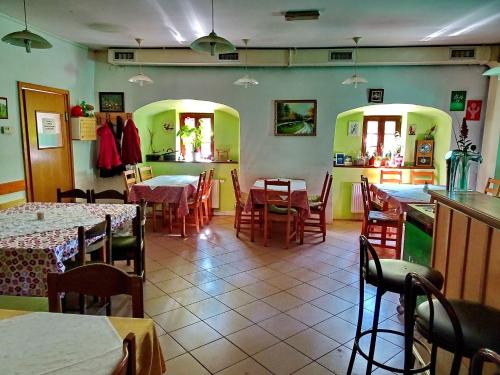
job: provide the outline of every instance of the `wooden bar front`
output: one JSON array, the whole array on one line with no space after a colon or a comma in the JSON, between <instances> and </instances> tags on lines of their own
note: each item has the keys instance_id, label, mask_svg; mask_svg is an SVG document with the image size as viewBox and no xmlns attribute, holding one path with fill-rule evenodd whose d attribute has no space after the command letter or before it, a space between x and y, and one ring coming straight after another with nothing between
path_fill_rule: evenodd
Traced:
<instances>
[{"instance_id":1,"label":"wooden bar front","mask_svg":"<svg viewBox=\"0 0 500 375\"><path fill-rule=\"evenodd\" d=\"M448 298L469 300L500 309L500 293L498 289L500 284L500 198L493 197L477 192L460 192L430 191L431 196L437 203L436 208L432 250L432 266L442 272L445 278L444 293Z\"/></svg>"}]
</instances>

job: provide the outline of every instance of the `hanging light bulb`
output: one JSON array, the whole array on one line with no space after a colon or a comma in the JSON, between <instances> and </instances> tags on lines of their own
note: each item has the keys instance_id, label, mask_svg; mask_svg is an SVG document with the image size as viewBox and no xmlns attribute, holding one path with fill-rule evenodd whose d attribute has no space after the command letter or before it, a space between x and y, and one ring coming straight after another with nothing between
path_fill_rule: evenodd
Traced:
<instances>
[{"instance_id":1,"label":"hanging light bulb","mask_svg":"<svg viewBox=\"0 0 500 375\"><path fill-rule=\"evenodd\" d=\"M139 70L140 70L139 74L132 77L128 79L129 82L134 83L138 83L141 87L145 84L151 84L155 82L149 77L142 72L142 64L139 65ZM137 38L135 39L139 46L139 50L141 50L141 46L143 39L141 38Z\"/></svg>"},{"instance_id":2,"label":"hanging light bulb","mask_svg":"<svg viewBox=\"0 0 500 375\"><path fill-rule=\"evenodd\" d=\"M353 41L355 42L355 46L354 67L354 74L350 77L346 79L341 83L344 85L349 85L354 84L354 87L357 88L357 85L363 83L367 83L368 81L363 77L357 74L357 59L358 43L361 38L362 37L353 37Z\"/></svg>"},{"instance_id":3,"label":"hanging light bulb","mask_svg":"<svg viewBox=\"0 0 500 375\"><path fill-rule=\"evenodd\" d=\"M15 32L5 35L2 39L3 42L16 46L25 47L27 53L30 53L32 48L37 49L48 49L52 47L51 43L41 36L31 32L28 30L27 21L26 2L27 1L23 0L24 7L24 11L25 29L21 31Z\"/></svg>"},{"instance_id":4,"label":"hanging light bulb","mask_svg":"<svg viewBox=\"0 0 500 375\"><path fill-rule=\"evenodd\" d=\"M233 82L234 85L247 87L250 86L258 85L259 83L256 79L252 78L248 75L248 55L247 57L248 47L247 49L249 39L242 39L245 45L245 75L242 77Z\"/></svg>"},{"instance_id":5,"label":"hanging light bulb","mask_svg":"<svg viewBox=\"0 0 500 375\"><path fill-rule=\"evenodd\" d=\"M213 0L212 0L211 5L212 3L212 30L210 34L206 36L201 37L192 42L190 46L191 49L198 52L208 52L212 57L216 54L223 53L227 53L235 51L235 47L227 40L217 35L214 30L214 9Z\"/></svg>"}]
</instances>

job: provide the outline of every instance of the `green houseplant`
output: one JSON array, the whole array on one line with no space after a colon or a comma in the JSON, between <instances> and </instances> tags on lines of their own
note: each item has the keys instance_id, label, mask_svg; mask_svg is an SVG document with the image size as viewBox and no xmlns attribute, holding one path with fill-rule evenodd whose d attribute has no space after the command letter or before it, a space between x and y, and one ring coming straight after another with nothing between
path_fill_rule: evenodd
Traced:
<instances>
[{"instance_id":1,"label":"green houseplant","mask_svg":"<svg viewBox=\"0 0 500 375\"><path fill-rule=\"evenodd\" d=\"M187 149L186 151L186 146L191 145L191 150L190 150L193 154L193 159L195 160L199 159L199 154L201 150L202 142L202 136L200 127L190 127L183 125L185 126L181 126L177 134L182 140L183 144L181 149L181 153L186 157Z\"/></svg>"}]
</instances>

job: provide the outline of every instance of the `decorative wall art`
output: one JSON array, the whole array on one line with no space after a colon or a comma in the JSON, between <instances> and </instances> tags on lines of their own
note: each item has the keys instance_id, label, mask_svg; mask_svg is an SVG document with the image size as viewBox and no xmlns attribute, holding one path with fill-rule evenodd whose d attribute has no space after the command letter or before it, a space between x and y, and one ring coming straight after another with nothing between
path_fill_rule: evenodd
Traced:
<instances>
[{"instance_id":1,"label":"decorative wall art","mask_svg":"<svg viewBox=\"0 0 500 375\"><path fill-rule=\"evenodd\" d=\"M465 109L466 91L452 91L451 94L450 107L450 111L464 111Z\"/></svg>"},{"instance_id":2,"label":"decorative wall art","mask_svg":"<svg viewBox=\"0 0 500 375\"><path fill-rule=\"evenodd\" d=\"M348 136L361 136L361 125L360 121L349 121L348 124Z\"/></svg>"},{"instance_id":3,"label":"decorative wall art","mask_svg":"<svg viewBox=\"0 0 500 375\"><path fill-rule=\"evenodd\" d=\"M369 89L368 102L373 103L383 103L384 95L384 89Z\"/></svg>"},{"instance_id":4,"label":"decorative wall art","mask_svg":"<svg viewBox=\"0 0 500 375\"><path fill-rule=\"evenodd\" d=\"M317 102L316 100L275 100L275 115L274 134L277 136L316 136L316 124Z\"/></svg>"},{"instance_id":5,"label":"decorative wall art","mask_svg":"<svg viewBox=\"0 0 500 375\"><path fill-rule=\"evenodd\" d=\"M335 165L339 166L343 166L345 163L345 154L343 153L336 153L335 156Z\"/></svg>"},{"instance_id":6,"label":"decorative wall art","mask_svg":"<svg viewBox=\"0 0 500 375\"><path fill-rule=\"evenodd\" d=\"M466 115L466 120L471 121L479 121L482 107L482 100L467 100Z\"/></svg>"},{"instance_id":7,"label":"decorative wall art","mask_svg":"<svg viewBox=\"0 0 500 375\"><path fill-rule=\"evenodd\" d=\"M408 127L408 135L412 135L412 136L416 135L416 124L410 124Z\"/></svg>"},{"instance_id":8,"label":"decorative wall art","mask_svg":"<svg viewBox=\"0 0 500 375\"><path fill-rule=\"evenodd\" d=\"M8 119L8 105L7 98L5 97L0 97L0 119Z\"/></svg>"},{"instance_id":9,"label":"decorative wall art","mask_svg":"<svg viewBox=\"0 0 500 375\"><path fill-rule=\"evenodd\" d=\"M100 112L124 112L124 92L99 92L99 102Z\"/></svg>"}]
</instances>

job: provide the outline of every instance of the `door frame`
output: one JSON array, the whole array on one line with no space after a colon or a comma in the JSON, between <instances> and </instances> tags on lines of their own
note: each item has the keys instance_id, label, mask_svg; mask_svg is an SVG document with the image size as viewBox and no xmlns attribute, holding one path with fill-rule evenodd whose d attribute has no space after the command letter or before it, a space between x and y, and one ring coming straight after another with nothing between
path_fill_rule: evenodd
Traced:
<instances>
[{"instance_id":1,"label":"door frame","mask_svg":"<svg viewBox=\"0 0 500 375\"><path fill-rule=\"evenodd\" d=\"M36 91L51 94L56 94L63 95L65 100L65 111L64 122L67 129L68 142L71 161L70 175L72 188L74 188L75 183L74 178L74 164L72 144L71 126L69 126L69 110L70 106L68 90L61 89L18 81L17 83L18 89L21 131L22 135L23 159L26 187L26 200L31 203L33 196L32 175L30 154L29 150L28 127L27 117L25 111L25 100L24 91Z\"/></svg>"}]
</instances>

